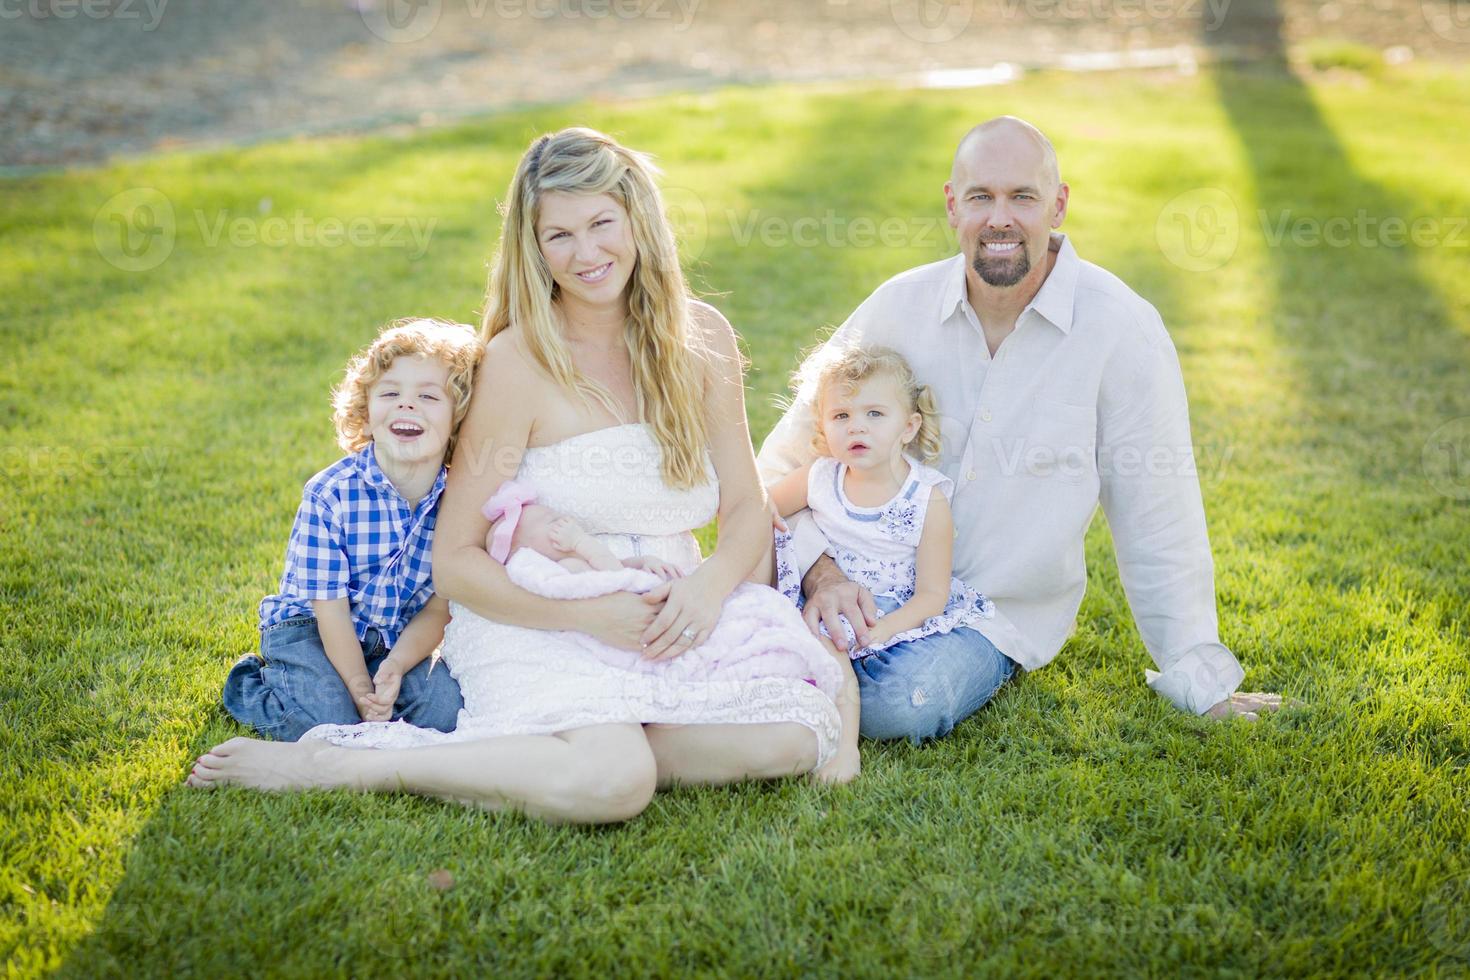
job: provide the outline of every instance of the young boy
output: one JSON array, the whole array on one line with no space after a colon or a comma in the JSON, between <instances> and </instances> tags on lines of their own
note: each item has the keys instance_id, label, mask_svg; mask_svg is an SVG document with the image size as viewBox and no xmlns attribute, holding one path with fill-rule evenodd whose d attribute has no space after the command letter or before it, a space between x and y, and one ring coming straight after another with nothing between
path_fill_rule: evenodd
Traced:
<instances>
[{"instance_id":1,"label":"young boy","mask_svg":"<svg viewBox=\"0 0 1470 980\"><path fill-rule=\"evenodd\" d=\"M344 381L333 393L338 444L350 454L308 480L291 533L279 591L260 602L261 656L247 655L234 665L223 688L224 706L238 721L278 740L295 741L317 724L402 719L417 726L451 731L462 704L459 688L447 669L430 670L429 656L439 644L449 618L447 602L432 593L430 558L436 512L457 427L464 417L482 347L471 327L421 319L393 324L349 363Z\"/></svg>"}]
</instances>

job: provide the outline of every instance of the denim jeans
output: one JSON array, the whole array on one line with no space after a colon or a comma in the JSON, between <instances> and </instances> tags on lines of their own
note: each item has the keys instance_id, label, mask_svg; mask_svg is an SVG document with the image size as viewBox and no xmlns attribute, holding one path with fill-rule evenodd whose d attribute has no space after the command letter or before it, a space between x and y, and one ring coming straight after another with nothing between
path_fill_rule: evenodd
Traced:
<instances>
[{"instance_id":1,"label":"denim jeans","mask_svg":"<svg viewBox=\"0 0 1470 980\"><path fill-rule=\"evenodd\" d=\"M960 722L988 702L1018 667L977 630L960 627L947 634L937 634L897 644L852 661L861 694L860 734L867 738L885 740L907 738L914 742L945 736ZM886 613L896 609L900 603L885 596L874 597L879 609Z\"/></svg>"},{"instance_id":2,"label":"denim jeans","mask_svg":"<svg viewBox=\"0 0 1470 980\"><path fill-rule=\"evenodd\" d=\"M324 650L315 619L300 616L266 628L261 635L261 656L245 655L230 671L223 690L223 704L233 717L264 735L281 741L295 741L316 724L357 724L361 719L352 697ZM392 716L414 725L447 732L454 729L463 703L457 683L442 662L429 674L430 662L427 658L404 675ZM362 644L367 671L371 677L390 652L376 629L370 628Z\"/></svg>"}]
</instances>

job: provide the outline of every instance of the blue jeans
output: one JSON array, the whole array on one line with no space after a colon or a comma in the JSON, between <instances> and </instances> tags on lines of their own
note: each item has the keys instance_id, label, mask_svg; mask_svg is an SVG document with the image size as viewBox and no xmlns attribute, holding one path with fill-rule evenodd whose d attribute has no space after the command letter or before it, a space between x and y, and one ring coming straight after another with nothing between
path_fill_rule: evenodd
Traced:
<instances>
[{"instance_id":1,"label":"blue jeans","mask_svg":"<svg viewBox=\"0 0 1470 980\"><path fill-rule=\"evenodd\" d=\"M353 698L326 654L314 618L300 616L266 628L261 635L261 657L246 655L232 667L224 686L223 703L234 719L275 740L295 741L316 724L357 724L361 719ZM430 675L428 658L404 675L392 717L420 727L452 732L463 703L457 683L442 662ZM367 671L371 677L389 653L377 629L370 628L362 644Z\"/></svg>"},{"instance_id":2,"label":"blue jeans","mask_svg":"<svg viewBox=\"0 0 1470 980\"><path fill-rule=\"evenodd\" d=\"M897 644L852 661L861 694L860 734L869 739L888 740L907 738L917 744L923 739L944 737L959 723L988 702L1018 667L977 630L960 627L947 634L937 634ZM885 613L897 608L899 604L885 595L874 600Z\"/></svg>"}]
</instances>

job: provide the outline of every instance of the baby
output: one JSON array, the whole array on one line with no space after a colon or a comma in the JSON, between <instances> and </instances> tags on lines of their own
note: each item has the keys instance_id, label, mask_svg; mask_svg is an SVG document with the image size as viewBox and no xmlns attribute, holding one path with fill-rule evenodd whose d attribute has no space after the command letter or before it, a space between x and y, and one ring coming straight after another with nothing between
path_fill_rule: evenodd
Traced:
<instances>
[{"instance_id":1,"label":"baby","mask_svg":"<svg viewBox=\"0 0 1470 980\"><path fill-rule=\"evenodd\" d=\"M505 565L518 550L526 548L550 559L569 572L615 571L627 568L649 572L666 581L683 576L683 571L670 562L649 556L620 560L596 537L570 516L538 503L533 489L513 480L507 480L483 506L482 514L493 523L487 535L486 549L493 559Z\"/></svg>"}]
</instances>

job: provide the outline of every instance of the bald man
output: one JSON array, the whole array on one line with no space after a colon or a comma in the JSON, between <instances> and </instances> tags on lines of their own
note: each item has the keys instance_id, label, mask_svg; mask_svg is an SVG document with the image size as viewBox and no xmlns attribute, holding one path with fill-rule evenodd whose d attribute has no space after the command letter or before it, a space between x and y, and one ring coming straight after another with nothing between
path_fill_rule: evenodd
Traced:
<instances>
[{"instance_id":1,"label":"bald man","mask_svg":"<svg viewBox=\"0 0 1470 980\"><path fill-rule=\"evenodd\" d=\"M861 655L876 614L872 596L842 575L811 520L800 514L791 523L809 626L824 625L842 648L845 618L855 629L862 735L880 739L940 737L988 701L1016 670L1038 670L1056 656L1073 627L1086 585L1084 535L1100 502L1108 518L1122 580L1138 631L1159 671L1146 671L1147 684L1183 710L1219 718L1235 715L1250 719L1281 704L1277 695L1236 693L1244 670L1218 637L1211 554L1193 456L1186 399L1177 354L1157 311L1116 277L1081 258L1061 232L1069 197L1051 142L1034 126L1008 115L980 124L963 136L943 190L948 221L957 234L962 254L902 273L878 287L827 343L889 346L903 354L937 398L944 446L939 468L953 481L954 574L994 601L999 615L976 630L960 629ZM769 485L810 460L811 408L798 402L784 415L758 454L762 478Z\"/></svg>"}]
</instances>

